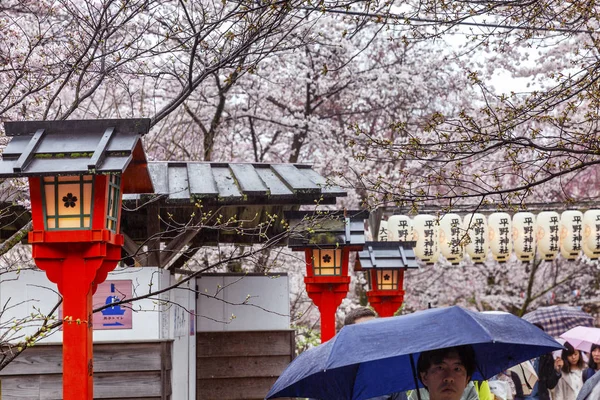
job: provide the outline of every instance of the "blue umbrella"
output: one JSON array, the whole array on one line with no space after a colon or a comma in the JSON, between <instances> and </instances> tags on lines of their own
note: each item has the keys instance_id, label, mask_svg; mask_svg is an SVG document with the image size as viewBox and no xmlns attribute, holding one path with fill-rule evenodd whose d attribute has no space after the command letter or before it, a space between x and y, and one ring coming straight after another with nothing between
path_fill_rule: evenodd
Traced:
<instances>
[{"instance_id":1,"label":"blue umbrella","mask_svg":"<svg viewBox=\"0 0 600 400\"><path fill-rule=\"evenodd\" d=\"M530 323L508 313L482 313L467 310L457 306L452 307L432 309L398 317L384 318L344 327L333 339L303 353L290 364L275 383L267 395L266 399L282 397L305 397L328 400L337 399L360 400L412 389L421 383L416 378L416 362L421 352L425 351L469 344L473 346L476 355L477 367L472 380L486 379L514 365L563 347L558 342Z\"/></svg>"}]
</instances>

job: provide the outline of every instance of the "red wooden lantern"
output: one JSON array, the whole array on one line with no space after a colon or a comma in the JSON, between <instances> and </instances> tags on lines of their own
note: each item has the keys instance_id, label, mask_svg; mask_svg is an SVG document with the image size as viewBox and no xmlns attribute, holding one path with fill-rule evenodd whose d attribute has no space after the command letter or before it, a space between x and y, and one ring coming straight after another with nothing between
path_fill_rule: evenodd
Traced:
<instances>
[{"instance_id":1,"label":"red wooden lantern","mask_svg":"<svg viewBox=\"0 0 600 400\"><path fill-rule=\"evenodd\" d=\"M360 270L364 271L367 276L369 288L367 292L367 297L370 304L380 316L385 317L393 316L403 303L405 291L404 286L404 271L409 268L419 268L413 249L415 242L366 242L365 250L358 252L358 262Z\"/></svg>"},{"instance_id":2,"label":"red wooden lantern","mask_svg":"<svg viewBox=\"0 0 600 400\"><path fill-rule=\"evenodd\" d=\"M124 120L52 121L5 123L6 133L13 138L5 150L0 167L0 177L21 176L28 177L29 183L33 229L29 234L33 257L39 268L45 271L50 281L56 283L63 299L63 399L93 399L92 311L92 296L98 284L104 281L120 259L123 236L119 234L122 193L149 193L153 191L140 138L149 128L149 120Z\"/></svg>"},{"instance_id":3,"label":"red wooden lantern","mask_svg":"<svg viewBox=\"0 0 600 400\"><path fill-rule=\"evenodd\" d=\"M350 278L348 271L349 255L351 251L362 250L364 243L364 224L365 212L303 212L285 212L285 217L289 222L293 229L287 245L293 250L305 252L306 270L305 284L308 295L321 312L321 341L325 342L333 337L336 331L335 320L336 311L349 290Z\"/></svg>"}]
</instances>

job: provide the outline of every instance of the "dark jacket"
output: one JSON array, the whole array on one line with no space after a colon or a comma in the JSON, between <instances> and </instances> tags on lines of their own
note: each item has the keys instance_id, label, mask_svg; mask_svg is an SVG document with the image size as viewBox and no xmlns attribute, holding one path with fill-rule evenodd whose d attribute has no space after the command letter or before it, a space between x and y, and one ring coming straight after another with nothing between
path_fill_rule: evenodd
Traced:
<instances>
[{"instance_id":1,"label":"dark jacket","mask_svg":"<svg viewBox=\"0 0 600 400\"><path fill-rule=\"evenodd\" d=\"M539 400L550 400L549 390L555 388L561 376L561 373L556 371L554 367L554 359L552 353L551 353L540 356L538 371L538 392Z\"/></svg>"}]
</instances>

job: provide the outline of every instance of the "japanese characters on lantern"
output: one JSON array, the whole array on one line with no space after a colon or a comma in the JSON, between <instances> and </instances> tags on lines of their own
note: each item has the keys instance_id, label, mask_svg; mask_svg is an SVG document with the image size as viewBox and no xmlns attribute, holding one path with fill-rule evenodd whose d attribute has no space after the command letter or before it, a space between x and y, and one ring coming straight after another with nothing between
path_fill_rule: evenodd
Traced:
<instances>
[{"instance_id":1,"label":"japanese characters on lantern","mask_svg":"<svg viewBox=\"0 0 600 400\"><path fill-rule=\"evenodd\" d=\"M590 259L595 260L600 257L600 210L588 210L583 215L583 241L582 250Z\"/></svg>"},{"instance_id":2,"label":"japanese characters on lantern","mask_svg":"<svg viewBox=\"0 0 600 400\"><path fill-rule=\"evenodd\" d=\"M526 262L532 261L535 257L536 241L535 243L536 235L536 218L534 214L529 212L518 212L513 217L513 230L512 235L514 252L519 260Z\"/></svg>"},{"instance_id":3,"label":"japanese characters on lantern","mask_svg":"<svg viewBox=\"0 0 600 400\"><path fill-rule=\"evenodd\" d=\"M561 213L560 224L560 250L561 254L565 259L574 260L578 257L581 250L582 250L583 233L583 214L579 211L573 210L569 210Z\"/></svg>"},{"instance_id":4,"label":"japanese characters on lantern","mask_svg":"<svg viewBox=\"0 0 600 400\"><path fill-rule=\"evenodd\" d=\"M389 241L401 241L405 242L414 240L413 235L413 224L411 218L407 216L403 215L394 215L389 218L387 222L388 230L388 235Z\"/></svg>"},{"instance_id":5,"label":"japanese characters on lantern","mask_svg":"<svg viewBox=\"0 0 600 400\"><path fill-rule=\"evenodd\" d=\"M377 235L377 241L388 241L388 221L384 220L380 221L379 229Z\"/></svg>"},{"instance_id":6,"label":"japanese characters on lantern","mask_svg":"<svg viewBox=\"0 0 600 400\"><path fill-rule=\"evenodd\" d=\"M490 244L490 248L494 259L500 262L506 262L510 256L512 249L512 243L511 239L512 233L512 225L511 216L507 213L499 212L490 214L488 218L488 225Z\"/></svg>"},{"instance_id":7,"label":"japanese characters on lantern","mask_svg":"<svg viewBox=\"0 0 600 400\"><path fill-rule=\"evenodd\" d=\"M481 213L472 213L462 216L456 213L447 213L439 217L427 214L418 215L413 218L405 215L393 215L386 221L381 221L378 237L378 241L416 241L414 252L419 259L429 265L437 262L440 254L453 265L458 265L464 258L466 252L474 263L484 263L489 250L497 262L506 262L513 251L522 262L529 262L536 258L552 262L559 252L566 260L575 260L582 252L592 260L600 259L600 209L586 211L568 210L561 213L553 211L543 211L536 214L529 212L518 212L513 215L505 212L495 212L488 215Z\"/></svg>"},{"instance_id":8,"label":"japanese characters on lantern","mask_svg":"<svg viewBox=\"0 0 600 400\"><path fill-rule=\"evenodd\" d=\"M545 211L539 213L536 218L537 226L537 250L540 258L549 261L553 260L558 253L559 249L559 223L560 217L558 213L553 211Z\"/></svg>"},{"instance_id":9,"label":"japanese characters on lantern","mask_svg":"<svg viewBox=\"0 0 600 400\"><path fill-rule=\"evenodd\" d=\"M478 213L464 215L463 224L463 229L468 233L469 242L465 248L466 252L475 263L481 263L485 260L489 246L488 237L488 229L486 217L482 214Z\"/></svg>"},{"instance_id":10,"label":"japanese characters on lantern","mask_svg":"<svg viewBox=\"0 0 600 400\"><path fill-rule=\"evenodd\" d=\"M461 217L457 214L449 213L442 216L439 221L440 231L440 253L453 265L459 264L463 257L463 237L467 232L462 230Z\"/></svg>"},{"instance_id":11,"label":"japanese characters on lantern","mask_svg":"<svg viewBox=\"0 0 600 400\"><path fill-rule=\"evenodd\" d=\"M439 225L435 217L431 215L416 215L413 221L414 233L414 237L416 241L416 246L414 249L415 254L419 259L427 264L434 264L437 260L439 256Z\"/></svg>"}]
</instances>

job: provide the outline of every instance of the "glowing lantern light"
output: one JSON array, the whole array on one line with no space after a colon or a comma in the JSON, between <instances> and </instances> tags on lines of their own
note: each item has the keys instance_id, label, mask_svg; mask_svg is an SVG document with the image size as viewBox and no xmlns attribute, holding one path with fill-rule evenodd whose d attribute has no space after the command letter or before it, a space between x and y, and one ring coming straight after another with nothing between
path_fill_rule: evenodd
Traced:
<instances>
[{"instance_id":1,"label":"glowing lantern light","mask_svg":"<svg viewBox=\"0 0 600 400\"><path fill-rule=\"evenodd\" d=\"M506 262L510 256L512 249L512 243L511 239L512 233L512 224L510 215L507 213L500 212L491 214L488 218L488 226L490 243L490 247L493 257L499 262Z\"/></svg>"},{"instance_id":2,"label":"glowing lantern light","mask_svg":"<svg viewBox=\"0 0 600 400\"><path fill-rule=\"evenodd\" d=\"M536 218L534 214L529 212L518 212L513 217L513 243L514 251L518 259L525 262L528 262L533 260L535 256L535 252Z\"/></svg>"},{"instance_id":3,"label":"glowing lantern light","mask_svg":"<svg viewBox=\"0 0 600 400\"><path fill-rule=\"evenodd\" d=\"M600 258L600 210L588 210L583 215L583 251L590 259L594 260Z\"/></svg>"},{"instance_id":4,"label":"glowing lantern light","mask_svg":"<svg viewBox=\"0 0 600 400\"><path fill-rule=\"evenodd\" d=\"M462 243L462 239L465 233L462 228L460 215L450 213L442 216L439 221L440 229L440 253L453 265L457 265L462 260L464 249Z\"/></svg>"},{"instance_id":5,"label":"glowing lantern light","mask_svg":"<svg viewBox=\"0 0 600 400\"><path fill-rule=\"evenodd\" d=\"M381 220L380 223L379 229L377 235L377 241L388 241L388 221L384 220Z\"/></svg>"},{"instance_id":6,"label":"glowing lantern light","mask_svg":"<svg viewBox=\"0 0 600 400\"><path fill-rule=\"evenodd\" d=\"M559 251L560 236L559 238L559 223L560 217L558 213L553 211L545 211L539 213L536 218L537 232L536 239L537 237L537 250L540 257L541 258L547 261L553 260Z\"/></svg>"},{"instance_id":7,"label":"glowing lantern light","mask_svg":"<svg viewBox=\"0 0 600 400\"><path fill-rule=\"evenodd\" d=\"M463 224L463 230L467 232L469 240L465 248L466 251L474 263L482 263L486 257L488 249L488 229L486 217L482 214L478 213L464 215Z\"/></svg>"},{"instance_id":8,"label":"glowing lantern light","mask_svg":"<svg viewBox=\"0 0 600 400\"><path fill-rule=\"evenodd\" d=\"M414 240L413 235L413 225L412 221L409 216L401 215L396 215L389 217L387 222L388 238L389 241L393 241L410 242Z\"/></svg>"},{"instance_id":9,"label":"glowing lantern light","mask_svg":"<svg viewBox=\"0 0 600 400\"><path fill-rule=\"evenodd\" d=\"M561 213L560 224L560 251L562 256L568 260L574 260L578 257L581 250L582 250L583 233L583 214L579 211L573 210L569 210Z\"/></svg>"},{"instance_id":10,"label":"glowing lantern light","mask_svg":"<svg viewBox=\"0 0 600 400\"><path fill-rule=\"evenodd\" d=\"M416 243L414 251L417 258L429 265L434 264L437 260L439 256L439 226L434 216L430 215L416 215L413 221L414 235Z\"/></svg>"}]
</instances>

